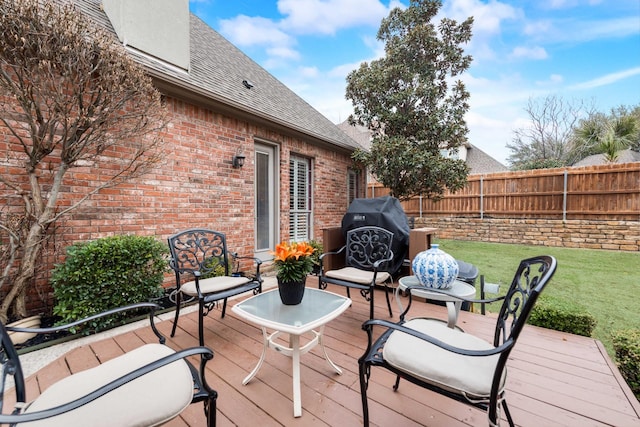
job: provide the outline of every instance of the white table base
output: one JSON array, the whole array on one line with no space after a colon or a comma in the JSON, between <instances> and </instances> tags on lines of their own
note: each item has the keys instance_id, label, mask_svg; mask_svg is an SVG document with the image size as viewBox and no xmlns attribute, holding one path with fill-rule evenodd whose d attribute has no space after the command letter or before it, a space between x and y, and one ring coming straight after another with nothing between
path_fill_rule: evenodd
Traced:
<instances>
[{"instance_id":1,"label":"white table base","mask_svg":"<svg viewBox=\"0 0 640 427\"><path fill-rule=\"evenodd\" d=\"M264 339L262 353L257 364L250 374L243 380L242 384L245 385L255 376L263 364L266 354L268 348L272 348L281 353L292 358L293 406L294 417L299 417L302 415L300 374L300 356L307 353L318 344L320 344L324 357L327 362L338 374L342 374L342 370L330 359L326 351L323 341L323 336L324 326L322 326L319 331L312 330L313 338L307 343L301 347L300 344L300 335L294 334L289 334L289 345L288 347L274 341L284 332L276 331L268 336L266 328L262 327L263 337Z\"/></svg>"}]
</instances>

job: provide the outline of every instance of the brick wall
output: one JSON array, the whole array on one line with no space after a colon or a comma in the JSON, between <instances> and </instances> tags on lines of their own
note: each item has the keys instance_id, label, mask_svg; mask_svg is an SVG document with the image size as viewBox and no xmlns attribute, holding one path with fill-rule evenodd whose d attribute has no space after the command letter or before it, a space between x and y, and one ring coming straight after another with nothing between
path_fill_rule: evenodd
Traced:
<instances>
[{"instance_id":1,"label":"brick wall","mask_svg":"<svg viewBox=\"0 0 640 427\"><path fill-rule=\"evenodd\" d=\"M226 233L230 250L249 255L254 253L254 145L256 141L279 146L280 164L280 239L288 239L289 183L289 158L292 153L310 158L313 166L314 224L314 238L321 239L322 229L340 222L347 207L347 171L352 162L347 152L343 153L248 122L224 115L172 98L166 98L171 118L166 133L164 162L144 177L101 192L85 202L82 206L63 219L53 231L55 238L43 255L38 278L29 295L28 305L31 312L48 312L52 303L51 290L48 285L49 273L54 263L62 262L65 247L74 243L116 234L153 235L165 243L168 236L182 229L193 227L208 227ZM84 195L87 189L101 180L101 170L87 167L68 172L61 203L67 206ZM231 167L232 158L239 150L246 156L245 166L238 169ZM0 198L6 203L13 196L8 192L3 194L0 187ZM167 284L173 276L167 275Z\"/></svg>"},{"instance_id":2,"label":"brick wall","mask_svg":"<svg viewBox=\"0 0 640 427\"><path fill-rule=\"evenodd\" d=\"M545 220L525 219L487 219L465 218L416 218L416 227L437 227L437 238L479 241L561 247L632 251L640 251L640 222L634 221Z\"/></svg>"}]
</instances>

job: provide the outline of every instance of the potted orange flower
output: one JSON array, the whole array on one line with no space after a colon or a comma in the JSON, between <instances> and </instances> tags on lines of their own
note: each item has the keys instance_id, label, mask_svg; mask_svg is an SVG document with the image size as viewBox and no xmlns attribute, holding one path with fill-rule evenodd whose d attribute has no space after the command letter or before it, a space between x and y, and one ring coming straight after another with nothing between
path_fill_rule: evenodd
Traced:
<instances>
[{"instance_id":1,"label":"potted orange flower","mask_svg":"<svg viewBox=\"0 0 640 427\"><path fill-rule=\"evenodd\" d=\"M308 242L280 242L276 247L274 254L274 261L280 294L284 304L291 305L298 304L302 299L307 275L313 270L313 260L312 256L315 250ZM285 298L289 296L293 298Z\"/></svg>"}]
</instances>

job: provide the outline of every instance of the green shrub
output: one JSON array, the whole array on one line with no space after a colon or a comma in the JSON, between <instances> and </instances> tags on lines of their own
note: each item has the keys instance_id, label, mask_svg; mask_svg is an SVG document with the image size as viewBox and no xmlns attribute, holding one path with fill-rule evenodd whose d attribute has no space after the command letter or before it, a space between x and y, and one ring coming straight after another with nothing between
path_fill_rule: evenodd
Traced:
<instances>
[{"instance_id":1,"label":"green shrub","mask_svg":"<svg viewBox=\"0 0 640 427\"><path fill-rule=\"evenodd\" d=\"M537 326L569 333L585 336L591 336L596 326L596 320L591 314L587 313L585 308L573 302L542 295L537 301L532 311L527 323Z\"/></svg>"},{"instance_id":2,"label":"green shrub","mask_svg":"<svg viewBox=\"0 0 640 427\"><path fill-rule=\"evenodd\" d=\"M60 323L66 323L99 313L112 308L149 300L161 296L163 291L162 284L167 266L167 247L152 237L132 236L112 236L89 242L78 243L67 248L64 264L56 265L52 273L51 281L56 302L53 310L54 314L61 317ZM88 327L98 330L113 326L123 320L109 317L98 320Z\"/></svg>"},{"instance_id":3,"label":"green shrub","mask_svg":"<svg viewBox=\"0 0 640 427\"><path fill-rule=\"evenodd\" d=\"M315 249L311 257L313 264L313 274L320 274L320 257L323 253L323 247L322 243L316 240L309 240L309 245Z\"/></svg>"},{"instance_id":4,"label":"green shrub","mask_svg":"<svg viewBox=\"0 0 640 427\"><path fill-rule=\"evenodd\" d=\"M612 338L617 364L623 377L628 384L638 400L640 400L640 329L629 329L627 330L617 331L612 334Z\"/></svg>"},{"instance_id":5,"label":"green shrub","mask_svg":"<svg viewBox=\"0 0 640 427\"><path fill-rule=\"evenodd\" d=\"M204 266L207 271L202 274L200 278L204 279L213 277L224 276L226 272L226 270L223 262L222 264L217 257L213 257L204 262Z\"/></svg>"}]
</instances>

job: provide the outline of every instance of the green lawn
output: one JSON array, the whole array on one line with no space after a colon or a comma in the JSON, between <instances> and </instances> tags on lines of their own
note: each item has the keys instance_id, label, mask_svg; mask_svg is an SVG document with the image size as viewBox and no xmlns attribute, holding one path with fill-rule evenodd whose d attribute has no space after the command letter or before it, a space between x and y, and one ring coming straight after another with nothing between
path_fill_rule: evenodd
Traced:
<instances>
[{"instance_id":1,"label":"green lawn","mask_svg":"<svg viewBox=\"0 0 640 427\"><path fill-rule=\"evenodd\" d=\"M440 248L456 258L476 265L487 282L503 284L501 291L509 285L520 260L531 256L542 255L552 255L557 259L558 265L555 275L544 292L553 296L577 302L597 319L597 325L593 335L606 346L609 353L613 358L611 333L616 330L632 328L640 329L640 253L613 251L533 246L439 239L433 242L440 244Z\"/></svg>"}]
</instances>

